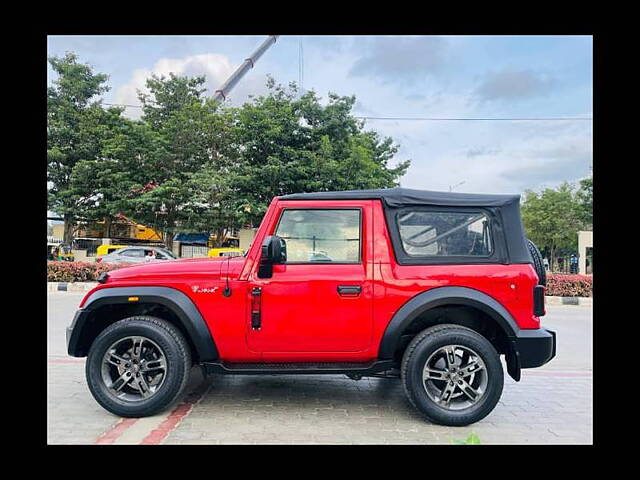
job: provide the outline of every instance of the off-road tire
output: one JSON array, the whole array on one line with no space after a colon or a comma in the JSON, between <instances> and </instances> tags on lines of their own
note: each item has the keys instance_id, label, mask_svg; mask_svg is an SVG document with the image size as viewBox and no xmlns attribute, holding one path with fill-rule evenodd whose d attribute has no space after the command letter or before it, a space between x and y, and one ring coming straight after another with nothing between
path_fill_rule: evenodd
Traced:
<instances>
[{"instance_id":1,"label":"off-road tire","mask_svg":"<svg viewBox=\"0 0 640 480\"><path fill-rule=\"evenodd\" d=\"M527 246L531 255L533 261L533 265L536 272L538 276L538 284L541 285L546 286L546 271L544 267L542 256L539 250L535 244L530 240L526 239Z\"/></svg>"},{"instance_id":2,"label":"off-road tire","mask_svg":"<svg viewBox=\"0 0 640 480\"><path fill-rule=\"evenodd\" d=\"M85 372L89 388L96 401L104 408L113 414L123 417L143 417L153 415L163 410L172 404L182 393L187 383L192 365L190 349L182 333L170 323L160 318L149 316L134 316L115 322L100 333L92 344L88 354ZM134 402L126 401L115 397L111 394L101 375L103 358L108 348L119 339L137 335L142 336L151 340L161 348L166 358L166 376L157 391L149 398Z\"/></svg>"},{"instance_id":3,"label":"off-road tire","mask_svg":"<svg viewBox=\"0 0 640 480\"><path fill-rule=\"evenodd\" d=\"M428 328L418 334L410 343L405 351L401 366L401 378L406 395L412 405L428 420L433 423L450 426L465 426L476 422L484 418L493 410L500 398L503 389L504 377L499 355L491 343L484 337L472 329L454 324L443 324ZM476 404L464 409L455 411L447 409L439 405L428 396L424 387L422 374L425 363L431 354L440 348L447 345L461 345L472 349L480 356L486 367L488 375L486 391Z\"/></svg>"}]
</instances>

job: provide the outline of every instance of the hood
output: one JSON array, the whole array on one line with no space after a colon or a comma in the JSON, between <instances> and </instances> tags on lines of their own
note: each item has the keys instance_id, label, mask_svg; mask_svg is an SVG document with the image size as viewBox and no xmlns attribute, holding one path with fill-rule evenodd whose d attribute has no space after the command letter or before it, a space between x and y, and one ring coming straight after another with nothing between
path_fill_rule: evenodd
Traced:
<instances>
[{"instance_id":1,"label":"hood","mask_svg":"<svg viewBox=\"0 0 640 480\"><path fill-rule=\"evenodd\" d=\"M237 277L245 261L245 257L232 257L192 258L168 261L158 260L139 265L127 266L108 272L108 283L115 281L134 280L138 281L152 278L183 277L200 277L205 276L210 279L218 278L222 275L226 275L227 269L227 260L229 265L228 271L230 277Z\"/></svg>"}]
</instances>

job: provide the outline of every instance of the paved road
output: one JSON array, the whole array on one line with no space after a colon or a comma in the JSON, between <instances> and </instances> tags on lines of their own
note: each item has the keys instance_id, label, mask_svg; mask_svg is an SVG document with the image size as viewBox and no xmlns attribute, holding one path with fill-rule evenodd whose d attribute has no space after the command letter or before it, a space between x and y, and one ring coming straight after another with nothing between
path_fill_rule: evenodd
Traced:
<instances>
[{"instance_id":1,"label":"paved road","mask_svg":"<svg viewBox=\"0 0 640 480\"><path fill-rule=\"evenodd\" d=\"M551 363L539 369L524 370L522 380L517 383L506 376L502 399L490 415L472 426L454 428L434 425L422 419L408 402L398 380L373 378L354 381L342 376L212 376L205 380L195 367L185 396L163 414L143 419L121 419L103 410L92 398L84 378L84 360L66 357L64 334L83 294L49 293L48 303L48 442L52 444L124 444L139 443L158 444L237 444L260 443L293 444L379 443L394 444L449 444L475 431L483 443L548 444L570 443L592 444L592 308L576 306L549 306L543 325L558 332L558 354Z\"/></svg>"}]
</instances>

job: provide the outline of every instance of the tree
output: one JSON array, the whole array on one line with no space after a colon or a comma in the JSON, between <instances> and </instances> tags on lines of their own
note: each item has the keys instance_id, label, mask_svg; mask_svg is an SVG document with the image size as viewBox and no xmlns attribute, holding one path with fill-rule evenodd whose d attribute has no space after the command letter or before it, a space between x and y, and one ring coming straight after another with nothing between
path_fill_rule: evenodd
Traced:
<instances>
[{"instance_id":1,"label":"tree","mask_svg":"<svg viewBox=\"0 0 640 480\"><path fill-rule=\"evenodd\" d=\"M204 232L215 235L214 246L219 247L223 246L233 228L238 228L247 223L250 218L251 207L234 187L237 179L232 170L220 169L218 165L212 162L193 174L190 180L193 193L192 201L188 207L190 214L189 219L184 223L183 228L196 232Z\"/></svg>"},{"instance_id":2,"label":"tree","mask_svg":"<svg viewBox=\"0 0 640 480\"><path fill-rule=\"evenodd\" d=\"M579 184L579 189L576 194L578 205L580 219L583 224L583 228L592 229L593 221L593 177L589 175L589 177L582 179Z\"/></svg>"},{"instance_id":3,"label":"tree","mask_svg":"<svg viewBox=\"0 0 640 480\"><path fill-rule=\"evenodd\" d=\"M72 176L72 183L94 192L80 211L86 219L99 220L105 219L105 235L109 237L113 217L123 212L129 214L133 206L132 198L152 185L158 159L162 157L164 145L160 136L145 123L140 121L133 121L119 116L103 126L109 129L109 133L103 136L99 159L81 161L75 166Z\"/></svg>"},{"instance_id":4,"label":"tree","mask_svg":"<svg viewBox=\"0 0 640 480\"><path fill-rule=\"evenodd\" d=\"M552 263L551 267L554 268L554 261L560 251L575 251L577 247L577 233L582 226L579 211L579 205L574 195L573 187L565 182L556 189L547 188L539 193L530 190L526 190L521 210L523 223L527 236L542 250L548 252Z\"/></svg>"},{"instance_id":5,"label":"tree","mask_svg":"<svg viewBox=\"0 0 640 480\"><path fill-rule=\"evenodd\" d=\"M354 118L351 113L356 97L342 97L330 93L328 105L323 106L313 90L298 98L296 85L292 82L287 89L268 79L269 95L259 96L237 110L238 135L241 148L241 160L238 164L238 190L253 208L251 215L254 223L258 222L273 196L302 192L394 187L409 167L409 161L401 162L393 169L388 164L398 150L390 138L381 139L377 133L364 130L364 123Z\"/></svg>"},{"instance_id":6,"label":"tree","mask_svg":"<svg viewBox=\"0 0 640 480\"><path fill-rule=\"evenodd\" d=\"M140 100L143 104L143 122L158 136L160 144L149 159L148 177L144 177L145 184L139 184L132 189L134 193L123 202L133 218L163 232L166 247L172 248L174 235L178 228L187 231L204 225L202 221L196 221L196 215L205 215L204 206L197 201L203 199L203 190L211 185L204 184L202 174L198 175L204 167L210 171L219 171L231 161L229 132L230 116L218 112L219 103L202 98L204 77L182 77L171 74L168 78L153 76L146 82L150 94L140 94ZM202 218L212 218L210 213Z\"/></svg>"},{"instance_id":7,"label":"tree","mask_svg":"<svg viewBox=\"0 0 640 480\"><path fill-rule=\"evenodd\" d=\"M48 91L48 169L49 209L62 215L65 220L65 242L71 242L75 219L106 220L107 236L112 216L122 212L128 217L162 232L167 246L171 249L176 230L215 233L218 245L223 243L230 229L258 222L274 196L298 192L392 187L407 170L410 161L399 162L394 168L389 165L398 148L390 138L381 138L350 114L356 97L341 97L330 93L327 106L312 91L298 98L295 83L287 89L269 79L269 95L259 97L239 108L230 108L203 97L205 77L153 76L147 80L148 93L139 93L144 115L137 121L124 118L120 108L103 108L97 97L108 90L105 74L94 74L90 66L78 62L76 55L69 53L63 58L51 57L49 61L59 77Z\"/></svg>"},{"instance_id":8,"label":"tree","mask_svg":"<svg viewBox=\"0 0 640 480\"><path fill-rule=\"evenodd\" d=\"M87 184L72 181L74 169L80 162L97 160L100 156L101 142L109 129L104 127L115 117L120 115L120 110L115 108L105 109L100 105L100 100L94 98L110 89L105 84L108 77L103 74L95 74L90 65L78 63L78 57L72 53L68 53L63 57L50 57L48 61L58 77L47 90L47 158L48 208L64 217L64 243L71 243L76 219L86 205L95 202L95 191Z\"/></svg>"}]
</instances>

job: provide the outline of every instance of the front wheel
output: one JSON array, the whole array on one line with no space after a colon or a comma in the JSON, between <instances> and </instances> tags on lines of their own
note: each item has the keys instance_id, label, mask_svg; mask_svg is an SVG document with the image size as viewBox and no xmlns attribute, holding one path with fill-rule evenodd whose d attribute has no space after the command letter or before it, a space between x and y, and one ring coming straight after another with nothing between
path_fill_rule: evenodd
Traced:
<instances>
[{"instance_id":1,"label":"front wheel","mask_svg":"<svg viewBox=\"0 0 640 480\"><path fill-rule=\"evenodd\" d=\"M451 426L464 426L481 420L493 410L501 395L504 381L503 372L498 353L488 340L473 330L455 324L445 324L429 328L418 334L408 346L403 357L401 373L404 388L409 400L423 416L433 423Z\"/></svg>"},{"instance_id":2,"label":"front wheel","mask_svg":"<svg viewBox=\"0 0 640 480\"><path fill-rule=\"evenodd\" d=\"M137 316L121 320L111 325L99 334L90 348L86 365L86 375L89 388L96 401L104 408L110 412L123 417L142 417L152 415L164 409L174 402L184 389L189 376L191 365L190 351L184 336L170 323L158 318L147 316Z\"/></svg>"}]
</instances>

